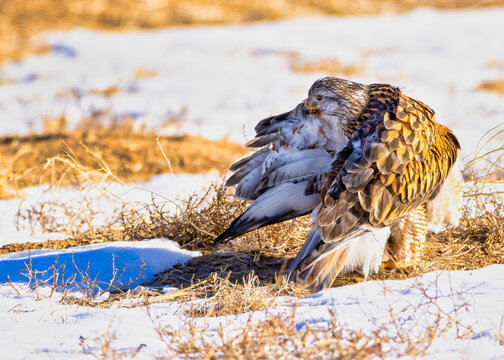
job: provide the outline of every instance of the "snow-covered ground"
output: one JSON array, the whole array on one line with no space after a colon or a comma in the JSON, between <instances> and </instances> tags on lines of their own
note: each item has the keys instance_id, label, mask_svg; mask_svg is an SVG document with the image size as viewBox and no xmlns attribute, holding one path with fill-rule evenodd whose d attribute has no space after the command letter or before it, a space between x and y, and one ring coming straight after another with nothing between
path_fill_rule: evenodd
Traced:
<instances>
[{"instance_id":1,"label":"snow-covered ground","mask_svg":"<svg viewBox=\"0 0 504 360\"><path fill-rule=\"evenodd\" d=\"M186 121L176 131L202 134L206 137L217 139L229 134L236 141L243 141L243 124L250 139L256 121L273 113L289 110L306 97L309 86L324 73L295 73L289 67L289 53L298 53L301 58L312 61L327 57L335 58L345 65L355 65L364 69L361 74L352 76L353 80L369 83L387 82L403 87L408 94L425 102L436 110L439 120L454 129L461 140L466 154L474 150L477 139L488 129L504 120L504 100L499 94L475 90L482 80L497 80L504 75L504 46L500 46L504 29L504 9L461 11L440 11L422 9L405 14L368 17L313 18L252 25L183 28L141 32L107 33L81 29L44 35L43 39L53 47L48 54L5 64L0 71L0 133L26 133L30 128L41 130L44 116L65 114L70 124L74 124L95 109L107 109L118 115L128 115L165 133L174 131L173 125L166 122L171 114L186 109ZM117 86L108 99L96 93Z\"/></svg>"},{"instance_id":2,"label":"snow-covered ground","mask_svg":"<svg viewBox=\"0 0 504 360\"><path fill-rule=\"evenodd\" d=\"M66 235L52 232L48 234L38 226L30 226L30 222L25 219L17 219L16 213L22 213L41 203L54 203L55 218L61 212L62 220L70 213L77 213L86 214L91 225L97 228L114 219L114 212L123 206L140 210L146 205L155 203L163 206L164 211L175 211L179 205L183 205L179 200L184 200L193 194L208 189L209 183L219 181L219 174L213 173L200 175L180 174L173 176L169 174L158 175L143 183L132 184L104 183L91 187L66 188L44 185L23 189L21 198L9 200L0 200L0 246L11 243L35 242L61 238ZM78 230L88 230L85 226Z\"/></svg>"},{"instance_id":3,"label":"snow-covered ground","mask_svg":"<svg viewBox=\"0 0 504 360\"><path fill-rule=\"evenodd\" d=\"M295 73L288 67L290 53L295 52L309 61L333 56L344 64L358 65L364 70L352 80L367 82L389 82L403 87L409 95L424 101L436 110L439 120L453 128L461 140L465 154L472 152L480 136L488 129L504 121L504 96L476 90L480 81L504 78L504 46L500 46L504 32L504 9L447 11L420 10L405 14L372 17L314 18L253 25L184 28L134 33L105 33L87 30L76 30L44 35L52 50L45 55L3 64L0 70L0 134L22 133L43 128L44 116L57 116L64 113L71 125L95 109L106 109L119 116L127 115L162 132L190 132L217 139L227 135L241 143L245 123L245 134L250 138L254 123L270 114L290 109L305 97L308 87L320 74ZM295 321L300 330L306 321L314 327L327 325L330 310L348 328L370 331L377 325L390 321L390 309L394 311L401 329L412 334L421 333L441 310L473 330L470 338L458 338L455 327L434 342L426 358L504 359L504 349L497 341L504 315L504 264L473 271L429 273L415 279L400 281L368 282L330 290L302 299L284 298L285 304L251 315L257 321L275 313L289 314L293 305L298 302ZM154 328L188 324L179 303L154 304L148 307L98 309L59 304L57 295L40 299L32 289L22 285L0 286L0 345L3 358L91 358L100 345L96 338L108 332L116 337L111 346L120 350L135 349L143 343L138 358L167 354ZM75 271L73 260L81 269L89 264L91 273L105 283L112 275L112 256L118 269L127 264L123 282L137 273L143 258L146 280L156 272L198 255L180 249L167 238L141 242L94 245L62 251L49 250L0 256L0 282L25 280L19 272L30 260L34 269L45 269L53 263L66 261L67 276ZM157 177L146 183L136 185L159 194L158 200L183 198L205 186L216 175ZM0 200L0 245L16 242L37 241L64 236L60 234L29 233L15 228L14 217L21 200ZM194 320L212 334L222 322L230 334L244 326L251 314ZM26 189L25 207L37 199L56 197L71 205L80 195L75 189L47 192L45 187ZM150 202L152 194L131 186L112 184L106 190L130 201ZM102 220L113 213L115 202L97 197ZM185 122L174 127L166 122L172 112L177 112L187 109ZM113 86L119 87L107 98L98 92ZM426 288L432 302L419 289ZM453 310L461 304L467 304L457 313Z\"/></svg>"},{"instance_id":4,"label":"snow-covered ground","mask_svg":"<svg viewBox=\"0 0 504 360\"><path fill-rule=\"evenodd\" d=\"M289 317L295 307L295 322L298 330L303 330L307 322L312 329L326 326L329 320L336 319L343 329L360 330L369 333L383 326L392 338L397 331L392 322L393 315L402 335L420 339L426 328L434 323L441 313L441 329L451 318L458 322L440 337L435 339L424 358L431 359L504 359L504 348L498 343L499 329L504 315L502 305L504 298L502 279L504 275L504 265L495 265L483 269L465 272L450 272L428 273L417 278L400 281L371 281L350 286L335 288L301 299L288 297L282 298L282 304L264 311L209 318L196 318L190 319L198 332L217 339L218 328L222 323L226 339L241 334L247 321L260 321L278 313ZM189 324L180 303L175 302L128 308L116 306L107 309L91 308L59 304L57 294L50 298L43 298L44 292L39 290L41 300L36 300L34 292L24 286L14 289L4 285L0 290L0 311L2 318L0 325L2 356L7 359L38 358L46 359L63 358L68 359L95 358L92 353L101 354L100 340L105 341L108 335L111 339L109 351L130 352L145 344L139 353L139 358L153 358L160 355L173 358L174 354L169 352L157 333L156 328L174 331Z\"/></svg>"},{"instance_id":5,"label":"snow-covered ground","mask_svg":"<svg viewBox=\"0 0 504 360\"><path fill-rule=\"evenodd\" d=\"M209 184L220 179L217 173L201 175L178 174L174 175L167 174L156 176L143 183L131 184L105 183L91 189L71 188L40 186L24 189L24 195L21 199L0 201L0 246L11 243L34 242L67 237L64 233L49 233L38 227L29 227L21 220L18 225L15 220L17 211L30 208L39 202L57 201L65 204L65 208L57 209L62 212L60 216L63 221L69 213L80 213L85 217L82 198L86 195L87 203L99 210L89 222L95 228L115 220L114 211L126 204L130 208L137 209L141 213L145 206L154 203L163 206L164 211L173 213L177 211L178 205L184 208L183 201L193 194L208 189ZM135 243L129 242L117 242L76 247L66 250L41 249L9 254L0 256L0 283L11 282L26 282L27 278L18 270L26 270L25 263L30 263L32 271L44 271L56 263L67 263L60 273L68 277L89 268L90 279L96 279L99 286L104 287L114 275L114 268L120 271L122 279L116 279L121 283L128 283L138 275L143 263L142 276L128 286L133 287L151 279L154 274L167 269L177 263L183 263L198 253L181 250L177 244L167 238ZM58 217L57 211L53 216Z\"/></svg>"}]
</instances>

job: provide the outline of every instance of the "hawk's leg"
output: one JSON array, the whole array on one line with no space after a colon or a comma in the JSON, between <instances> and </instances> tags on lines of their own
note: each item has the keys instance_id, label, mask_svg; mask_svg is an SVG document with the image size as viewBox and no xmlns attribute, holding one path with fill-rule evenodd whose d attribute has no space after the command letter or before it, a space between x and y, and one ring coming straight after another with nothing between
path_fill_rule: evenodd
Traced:
<instances>
[{"instance_id":1,"label":"hawk's leg","mask_svg":"<svg viewBox=\"0 0 504 360\"><path fill-rule=\"evenodd\" d=\"M399 268L404 269L409 268L413 268L417 266L422 255L425 243L427 231L427 222L425 205L421 205L413 211L407 216L403 218L398 222L391 226L391 232L385 248L382 264L382 268L390 268L388 269Z\"/></svg>"}]
</instances>

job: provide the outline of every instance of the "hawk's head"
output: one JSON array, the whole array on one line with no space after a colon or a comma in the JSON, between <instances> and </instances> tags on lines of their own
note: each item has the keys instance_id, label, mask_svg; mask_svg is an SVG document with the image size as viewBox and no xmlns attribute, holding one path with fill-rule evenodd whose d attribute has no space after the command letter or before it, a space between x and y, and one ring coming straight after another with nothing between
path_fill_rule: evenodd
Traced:
<instances>
[{"instance_id":1,"label":"hawk's head","mask_svg":"<svg viewBox=\"0 0 504 360\"><path fill-rule=\"evenodd\" d=\"M326 121L334 121L340 128L344 129L357 119L368 103L368 86L339 78L331 77L326 77L316 81L310 88L304 107L306 112L320 114Z\"/></svg>"}]
</instances>

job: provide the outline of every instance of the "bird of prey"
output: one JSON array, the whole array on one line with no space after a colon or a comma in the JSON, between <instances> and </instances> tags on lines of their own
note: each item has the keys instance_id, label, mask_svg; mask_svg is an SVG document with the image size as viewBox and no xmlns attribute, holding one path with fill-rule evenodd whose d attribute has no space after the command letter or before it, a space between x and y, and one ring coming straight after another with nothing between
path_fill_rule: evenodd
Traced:
<instances>
[{"instance_id":1,"label":"bird of prey","mask_svg":"<svg viewBox=\"0 0 504 360\"><path fill-rule=\"evenodd\" d=\"M421 102L405 95L399 88L386 84L366 85L334 77L326 77L316 81L309 90L307 99L289 112L261 120L255 128L256 137L245 145L259 150L231 164L230 170L236 172L226 181L228 186L236 185L236 196L253 201L247 210L232 222L228 229L216 238L215 245L261 227L310 213L315 224L295 259L291 262L286 276L304 286L316 291L328 288L338 274L360 269L366 276L378 272L382 261L388 267L407 267L416 264L421 254L427 231L428 214L436 213L429 207L443 187L445 204L459 195L451 189L460 184L460 175L451 170L456 161L460 145L454 134L446 127L436 122L433 110ZM448 222L456 222L459 217L447 213ZM442 186L449 175L451 187Z\"/></svg>"}]
</instances>

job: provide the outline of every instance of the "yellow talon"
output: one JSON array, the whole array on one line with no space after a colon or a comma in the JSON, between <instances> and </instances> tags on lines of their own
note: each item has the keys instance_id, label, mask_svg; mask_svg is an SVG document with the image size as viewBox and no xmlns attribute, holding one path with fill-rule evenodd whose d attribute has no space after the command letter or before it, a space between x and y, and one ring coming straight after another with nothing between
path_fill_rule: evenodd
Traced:
<instances>
[{"instance_id":1,"label":"yellow talon","mask_svg":"<svg viewBox=\"0 0 504 360\"><path fill-rule=\"evenodd\" d=\"M381 266L380 264L380 269L413 269L419 266L419 263L414 259L407 261L402 260L398 261L394 261L392 258L382 261Z\"/></svg>"}]
</instances>

